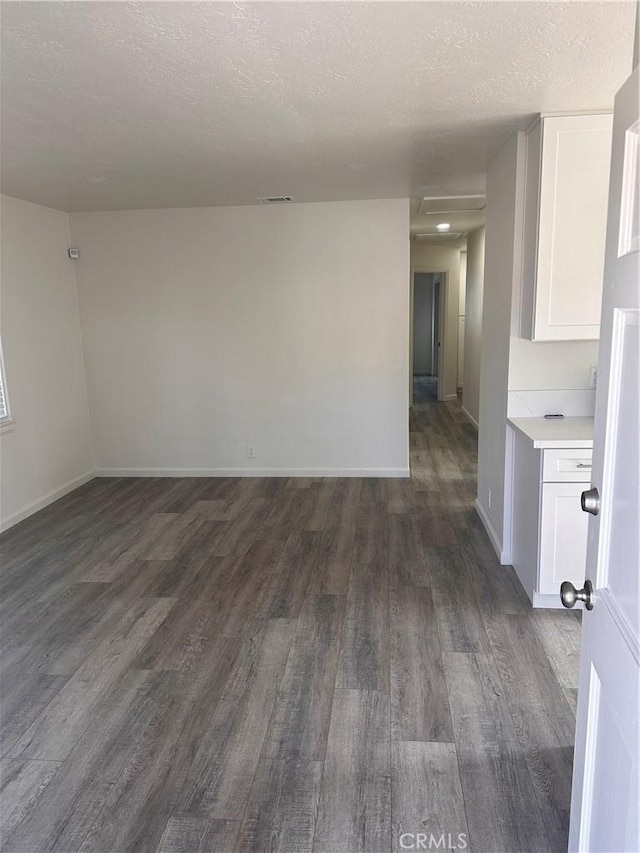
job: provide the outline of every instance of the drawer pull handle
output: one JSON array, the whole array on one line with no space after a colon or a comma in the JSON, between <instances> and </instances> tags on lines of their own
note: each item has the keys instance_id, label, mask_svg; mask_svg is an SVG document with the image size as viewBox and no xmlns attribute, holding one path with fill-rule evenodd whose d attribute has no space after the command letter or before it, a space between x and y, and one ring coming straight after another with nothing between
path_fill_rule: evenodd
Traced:
<instances>
[{"instance_id":1,"label":"drawer pull handle","mask_svg":"<svg viewBox=\"0 0 640 853\"><path fill-rule=\"evenodd\" d=\"M591 469L593 465L589 464L580 462L576 464L576 468L585 469Z\"/></svg>"}]
</instances>

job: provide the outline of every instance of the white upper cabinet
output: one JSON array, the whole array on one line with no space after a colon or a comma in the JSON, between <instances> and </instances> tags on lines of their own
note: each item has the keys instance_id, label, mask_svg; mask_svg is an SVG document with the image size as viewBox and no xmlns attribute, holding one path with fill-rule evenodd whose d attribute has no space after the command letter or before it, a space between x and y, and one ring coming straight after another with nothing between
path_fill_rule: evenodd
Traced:
<instances>
[{"instance_id":1,"label":"white upper cabinet","mask_svg":"<svg viewBox=\"0 0 640 853\"><path fill-rule=\"evenodd\" d=\"M543 117L527 135L522 255L522 299L520 319L520 335L533 341L599 339L612 129L612 116L608 114Z\"/></svg>"}]
</instances>

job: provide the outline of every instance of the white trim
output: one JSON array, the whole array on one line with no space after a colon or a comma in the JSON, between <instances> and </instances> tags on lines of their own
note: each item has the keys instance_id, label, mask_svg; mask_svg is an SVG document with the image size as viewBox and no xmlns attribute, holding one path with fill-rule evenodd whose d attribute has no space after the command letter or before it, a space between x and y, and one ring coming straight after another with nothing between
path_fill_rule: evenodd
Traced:
<instances>
[{"instance_id":1,"label":"white trim","mask_svg":"<svg viewBox=\"0 0 640 853\"><path fill-rule=\"evenodd\" d=\"M493 547L497 555L501 565L511 565L511 553L504 550L501 542L485 510L481 505L477 498L475 499L474 506L478 515L484 526Z\"/></svg>"},{"instance_id":2,"label":"white trim","mask_svg":"<svg viewBox=\"0 0 640 853\"><path fill-rule=\"evenodd\" d=\"M626 644L634 658L636 665L640 665L640 641L630 624L627 616L621 609L617 601L612 594L609 587L605 587L594 592L596 602L601 601L609 612L610 617L614 623L623 640Z\"/></svg>"},{"instance_id":3,"label":"white trim","mask_svg":"<svg viewBox=\"0 0 640 853\"><path fill-rule=\"evenodd\" d=\"M15 420L12 416L11 407L8 394L4 358L1 340L0 341L0 385L1 395L4 400L4 417L1 419L4 425L14 424Z\"/></svg>"},{"instance_id":4,"label":"white trim","mask_svg":"<svg viewBox=\"0 0 640 853\"><path fill-rule=\"evenodd\" d=\"M533 608L560 609L565 609L560 598L559 587L557 594L543 594L533 591L533 599L532 604ZM579 609L583 609L581 604Z\"/></svg>"},{"instance_id":5,"label":"white trim","mask_svg":"<svg viewBox=\"0 0 640 853\"><path fill-rule=\"evenodd\" d=\"M479 428L479 425L477 421L468 411L462 404L461 407L461 411L474 427L478 432Z\"/></svg>"},{"instance_id":6,"label":"white trim","mask_svg":"<svg viewBox=\"0 0 640 853\"><path fill-rule=\"evenodd\" d=\"M456 392L455 394L450 394L446 395L445 399L446 401L450 401L457 400L458 396Z\"/></svg>"},{"instance_id":7,"label":"white trim","mask_svg":"<svg viewBox=\"0 0 640 853\"><path fill-rule=\"evenodd\" d=\"M281 477L317 477L410 478L410 468L404 468L246 468L216 468L212 469L196 468L100 468L95 470L94 476L99 477Z\"/></svg>"},{"instance_id":8,"label":"white trim","mask_svg":"<svg viewBox=\"0 0 640 853\"><path fill-rule=\"evenodd\" d=\"M0 522L0 531L6 530L20 522L91 480L95 477L95 472L91 471L70 481L54 490L5 519Z\"/></svg>"}]
</instances>

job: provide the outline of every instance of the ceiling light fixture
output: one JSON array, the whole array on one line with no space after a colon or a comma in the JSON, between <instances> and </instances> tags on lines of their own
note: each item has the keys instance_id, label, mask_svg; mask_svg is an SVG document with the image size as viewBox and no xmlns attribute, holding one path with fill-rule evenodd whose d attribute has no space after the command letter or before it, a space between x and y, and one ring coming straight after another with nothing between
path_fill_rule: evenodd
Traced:
<instances>
[{"instance_id":1,"label":"ceiling light fixture","mask_svg":"<svg viewBox=\"0 0 640 853\"><path fill-rule=\"evenodd\" d=\"M365 162L349 162L345 164L344 169L346 171L354 173L360 173L368 171L370 168L370 164Z\"/></svg>"},{"instance_id":2,"label":"ceiling light fixture","mask_svg":"<svg viewBox=\"0 0 640 853\"><path fill-rule=\"evenodd\" d=\"M441 223L437 225L437 230L441 232L449 231L450 227L450 223Z\"/></svg>"},{"instance_id":3,"label":"ceiling light fixture","mask_svg":"<svg viewBox=\"0 0 640 853\"><path fill-rule=\"evenodd\" d=\"M261 203L266 204L284 204L293 202L295 200L293 196L287 196L284 195L280 196L258 197L256 200Z\"/></svg>"}]
</instances>

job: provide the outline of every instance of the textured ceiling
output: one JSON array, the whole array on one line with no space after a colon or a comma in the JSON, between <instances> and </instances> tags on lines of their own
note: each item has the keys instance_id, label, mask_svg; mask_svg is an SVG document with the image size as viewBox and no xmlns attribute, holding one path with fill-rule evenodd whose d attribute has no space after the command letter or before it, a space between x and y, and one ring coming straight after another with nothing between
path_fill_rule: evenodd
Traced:
<instances>
[{"instance_id":1,"label":"textured ceiling","mask_svg":"<svg viewBox=\"0 0 640 853\"><path fill-rule=\"evenodd\" d=\"M250 204L259 196L286 194L307 201L483 192L485 168L507 137L536 113L607 109L631 68L634 2L390 2L375 3L3 2L2 7L2 188L5 193L66 210Z\"/></svg>"}]
</instances>

